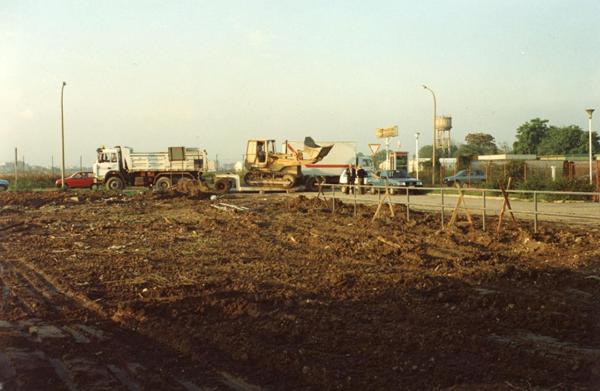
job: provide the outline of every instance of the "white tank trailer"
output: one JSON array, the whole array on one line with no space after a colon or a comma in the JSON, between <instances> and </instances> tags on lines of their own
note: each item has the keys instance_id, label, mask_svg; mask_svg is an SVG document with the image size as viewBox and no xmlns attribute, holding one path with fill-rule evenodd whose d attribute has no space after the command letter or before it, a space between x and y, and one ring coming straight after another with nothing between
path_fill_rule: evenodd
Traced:
<instances>
[{"instance_id":1,"label":"white tank trailer","mask_svg":"<svg viewBox=\"0 0 600 391\"><path fill-rule=\"evenodd\" d=\"M316 163L304 165L301 167L305 188L310 191L316 190L317 181L325 179L325 183L337 184L342 171L350 165L361 166L368 171L373 171L373 162L371 157L358 155L357 150L356 142L340 141L316 141L317 145L325 146L334 145L329 152L322 160ZM288 141L283 143L282 147L283 151L290 150L298 150L303 148L304 141Z\"/></svg>"}]
</instances>

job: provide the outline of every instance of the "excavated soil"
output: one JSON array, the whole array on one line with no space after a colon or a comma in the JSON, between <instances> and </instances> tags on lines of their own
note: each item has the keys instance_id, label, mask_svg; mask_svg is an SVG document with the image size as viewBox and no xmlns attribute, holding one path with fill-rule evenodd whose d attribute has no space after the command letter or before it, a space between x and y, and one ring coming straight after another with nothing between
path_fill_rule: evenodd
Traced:
<instances>
[{"instance_id":1,"label":"excavated soil","mask_svg":"<svg viewBox=\"0 0 600 391\"><path fill-rule=\"evenodd\" d=\"M115 335L115 343L104 346L96 367L115 361L156 369L150 385L146 375L136 379L143 389L189 389L194 374L205 373L211 388L248 389L315 389L458 389L462 390L567 389L600 389L600 262L599 229L544 224L538 234L531 234L529 225L514 227L507 224L499 234L482 232L477 220L473 229L462 220L454 229L439 230L439 216L412 212L409 222L399 206L393 219L384 207L382 218L371 222L375 207L359 205L355 217L353 205L337 204L333 215L330 202L293 195L258 195L223 198L213 201L173 195L139 194L133 197L90 193L0 193L0 276L3 282L3 300L14 304L0 306L0 347L11 345L0 371L16 389L39 389L39 384L25 381L29 368L19 364L13 349L41 350L49 360L62 358L61 369L46 370L61 375L50 389L103 389L95 381L71 375L78 369L66 356L64 339L39 338L39 323L66 325L65 312L70 323L93 325ZM28 339L2 338L2 323L14 325L32 321L38 329L14 332L29 335ZM46 294L19 299L19 275L32 283L25 296L44 284ZM38 311L42 304L54 310ZM134 389L122 380L125 389Z\"/></svg>"}]
</instances>

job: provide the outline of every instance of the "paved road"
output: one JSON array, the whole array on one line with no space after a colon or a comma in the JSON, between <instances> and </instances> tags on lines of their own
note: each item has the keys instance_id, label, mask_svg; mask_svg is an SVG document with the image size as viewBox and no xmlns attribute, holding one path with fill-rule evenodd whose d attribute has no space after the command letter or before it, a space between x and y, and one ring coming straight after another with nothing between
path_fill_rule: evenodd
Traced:
<instances>
[{"instance_id":1,"label":"paved road","mask_svg":"<svg viewBox=\"0 0 600 391\"><path fill-rule=\"evenodd\" d=\"M573 222L600 225L600 203L596 202L573 201L559 202L548 202L538 201L537 206L539 220ZM416 195L411 194L409 198L411 209L431 211L440 211L442 198L437 194ZM534 201L527 200L510 199L512 208L518 218L533 219ZM479 196L465 195L464 202L473 214L481 215L483 207L483 198ZM503 204L503 198L486 196L486 214L490 216L499 214ZM449 215L456 205L458 195L444 195L444 209ZM378 203L379 195L364 194L356 196L358 203ZM406 203L408 198L404 194L391 196L393 202ZM347 195L336 192L336 198L341 198L347 202L353 202L354 198L353 194ZM301 193L307 196L315 196L317 193ZM329 197L332 193L326 193Z\"/></svg>"}]
</instances>

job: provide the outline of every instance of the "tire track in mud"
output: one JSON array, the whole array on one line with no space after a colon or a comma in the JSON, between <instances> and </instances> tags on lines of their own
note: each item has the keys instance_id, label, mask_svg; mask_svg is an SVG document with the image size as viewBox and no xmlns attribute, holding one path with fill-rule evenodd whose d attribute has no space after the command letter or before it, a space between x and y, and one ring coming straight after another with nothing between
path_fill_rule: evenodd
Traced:
<instances>
[{"instance_id":1,"label":"tire track in mud","mask_svg":"<svg viewBox=\"0 0 600 391\"><path fill-rule=\"evenodd\" d=\"M75 391L80 390L126 390L133 391L150 389L195 391L200 390L255 390L259 389L230 374L187 365L183 367L178 365L179 355L153 340L124 329L111 320L98 304L66 288L62 284L38 271L25 261L0 259L0 293L2 300L0 307L0 368L0 389L4 391L50 389Z\"/></svg>"}]
</instances>

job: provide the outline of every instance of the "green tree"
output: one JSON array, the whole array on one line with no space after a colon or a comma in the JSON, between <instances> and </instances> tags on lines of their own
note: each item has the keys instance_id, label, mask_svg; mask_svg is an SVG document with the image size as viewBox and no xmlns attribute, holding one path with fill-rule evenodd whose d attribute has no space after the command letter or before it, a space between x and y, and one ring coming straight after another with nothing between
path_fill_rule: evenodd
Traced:
<instances>
[{"instance_id":1,"label":"green tree","mask_svg":"<svg viewBox=\"0 0 600 391\"><path fill-rule=\"evenodd\" d=\"M548 131L545 137L538 146L538 153L541 155L554 155L577 154L582 154L588 152L588 133L584 131L577 125L568 125L570 126L557 127L551 126ZM592 137L593 148L596 152L600 146L597 133L593 132Z\"/></svg>"},{"instance_id":2,"label":"green tree","mask_svg":"<svg viewBox=\"0 0 600 391\"><path fill-rule=\"evenodd\" d=\"M433 150L432 145L425 145L419 149L419 157L422 158L431 158L432 156L432 152ZM436 158L446 157L447 154L446 151L438 148L437 150L436 148ZM450 151L450 156L453 156L456 152L458 148L455 144L451 144Z\"/></svg>"},{"instance_id":3,"label":"green tree","mask_svg":"<svg viewBox=\"0 0 600 391\"><path fill-rule=\"evenodd\" d=\"M378 170L380 164L386 161L386 151L385 149L381 149L383 150L379 150L374 156L373 154L373 161L375 169Z\"/></svg>"},{"instance_id":4,"label":"green tree","mask_svg":"<svg viewBox=\"0 0 600 391\"><path fill-rule=\"evenodd\" d=\"M538 148L543 139L547 136L549 129L548 120L537 118L535 118L521 125L517 130L516 140L513 144L514 153L521 154L538 154Z\"/></svg>"},{"instance_id":5,"label":"green tree","mask_svg":"<svg viewBox=\"0 0 600 391\"><path fill-rule=\"evenodd\" d=\"M461 145L458 150L458 156L471 156L491 154L495 154L498 152L498 148L495 142L495 138L491 134L484 133L478 132L480 133L470 133L466 135L465 140L465 144Z\"/></svg>"},{"instance_id":6,"label":"green tree","mask_svg":"<svg viewBox=\"0 0 600 391\"><path fill-rule=\"evenodd\" d=\"M422 158L431 158L433 149L432 145L425 145L419 149L419 157Z\"/></svg>"},{"instance_id":7,"label":"green tree","mask_svg":"<svg viewBox=\"0 0 600 391\"><path fill-rule=\"evenodd\" d=\"M512 149L511 145L507 142L500 142L498 146L498 152L504 154L510 154L512 153Z\"/></svg>"}]
</instances>

